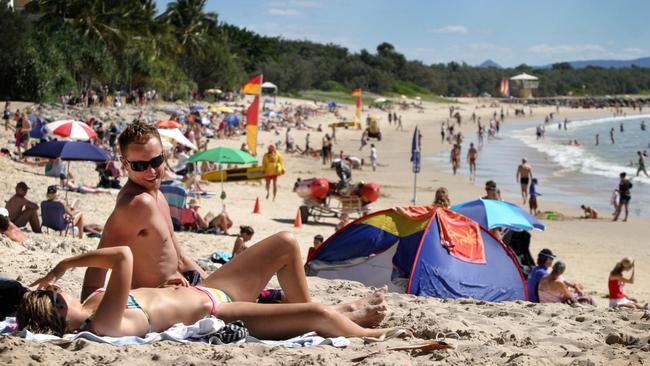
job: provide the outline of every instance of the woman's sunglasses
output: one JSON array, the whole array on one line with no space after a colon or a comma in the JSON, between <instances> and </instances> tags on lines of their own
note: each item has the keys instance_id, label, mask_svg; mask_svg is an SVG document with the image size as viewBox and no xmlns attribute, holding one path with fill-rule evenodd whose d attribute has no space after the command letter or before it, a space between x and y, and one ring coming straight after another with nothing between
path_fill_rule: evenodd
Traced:
<instances>
[{"instance_id":1,"label":"woman's sunglasses","mask_svg":"<svg viewBox=\"0 0 650 366\"><path fill-rule=\"evenodd\" d=\"M160 153L160 155L148 161L134 161L132 162L125 159L124 160L129 166L131 170L138 172L142 172L146 171L149 167L156 168L161 166L165 160L164 155Z\"/></svg>"}]
</instances>

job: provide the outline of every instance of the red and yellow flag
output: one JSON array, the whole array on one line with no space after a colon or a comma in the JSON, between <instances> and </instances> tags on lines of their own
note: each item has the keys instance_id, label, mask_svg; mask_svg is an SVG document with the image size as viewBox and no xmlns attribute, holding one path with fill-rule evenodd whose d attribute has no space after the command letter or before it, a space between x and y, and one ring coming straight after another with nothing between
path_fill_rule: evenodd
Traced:
<instances>
[{"instance_id":1,"label":"red and yellow flag","mask_svg":"<svg viewBox=\"0 0 650 366\"><path fill-rule=\"evenodd\" d=\"M356 96L355 109L355 119L356 121L360 121L361 117L361 95L362 91L361 87L359 87L352 90L352 96Z\"/></svg>"},{"instance_id":2,"label":"red and yellow flag","mask_svg":"<svg viewBox=\"0 0 650 366\"><path fill-rule=\"evenodd\" d=\"M245 94L252 94L259 95L261 91L262 77L262 75L257 75L244 84L242 88L242 92Z\"/></svg>"},{"instance_id":3,"label":"red and yellow flag","mask_svg":"<svg viewBox=\"0 0 650 366\"><path fill-rule=\"evenodd\" d=\"M256 156L257 135L257 131L259 111L259 100L260 96L256 95L254 100L247 110L247 125L246 129L247 139L247 145L251 155Z\"/></svg>"}]
</instances>

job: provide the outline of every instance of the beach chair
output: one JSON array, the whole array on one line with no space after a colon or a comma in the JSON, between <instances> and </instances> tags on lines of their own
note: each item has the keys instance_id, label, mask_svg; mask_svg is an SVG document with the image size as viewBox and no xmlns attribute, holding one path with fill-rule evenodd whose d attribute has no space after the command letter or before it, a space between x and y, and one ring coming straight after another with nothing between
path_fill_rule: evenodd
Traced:
<instances>
[{"instance_id":1,"label":"beach chair","mask_svg":"<svg viewBox=\"0 0 650 366\"><path fill-rule=\"evenodd\" d=\"M182 215L186 216L187 218L187 214L182 213L186 208L185 206L187 198L187 191L181 187L165 185L161 185L160 190L163 194L170 208L170 213L173 226L175 231L179 231L183 229L183 224Z\"/></svg>"},{"instance_id":2,"label":"beach chair","mask_svg":"<svg viewBox=\"0 0 650 366\"><path fill-rule=\"evenodd\" d=\"M69 229L74 235L73 222L66 216L64 205L60 202L47 200L41 202L41 207L42 227L45 227L48 233L50 228L51 230L58 231L60 235L65 231L64 237L66 237Z\"/></svg>"}]
</instances>

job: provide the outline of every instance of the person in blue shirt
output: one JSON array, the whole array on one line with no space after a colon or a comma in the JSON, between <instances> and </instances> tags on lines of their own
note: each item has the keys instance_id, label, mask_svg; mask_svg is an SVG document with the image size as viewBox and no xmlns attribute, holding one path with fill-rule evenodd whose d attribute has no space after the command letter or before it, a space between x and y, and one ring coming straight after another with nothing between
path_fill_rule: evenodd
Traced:
<instances>
[{"instance_id":1,"label":"person in blue shirt","mask_svg":"<svg viewBox=\"0 0 650 366\"><path fill-rule=\"evenodd\" d=\"M537 198L541 194L536 191L536 187L539 181L535 178L533 178L529 187L529 206L531 215L536 215L538 212Z\"/></svg>"},{"instance_id":2,"label":"person in blue shirt","mask_svg":"<svg viewBox=\"0 0 650 366\"><path fill-rule=\"evenodd\" d=\"M538 292L538 288L539 282L542 278L550 273L548 269L552 266L555 256L550 249L545 248L540 251L538 255L537 262L538 265L532 269L528 276L527 283L528 300L531 302L538 303L539 301Z\"/></svg>"}]
</instances>

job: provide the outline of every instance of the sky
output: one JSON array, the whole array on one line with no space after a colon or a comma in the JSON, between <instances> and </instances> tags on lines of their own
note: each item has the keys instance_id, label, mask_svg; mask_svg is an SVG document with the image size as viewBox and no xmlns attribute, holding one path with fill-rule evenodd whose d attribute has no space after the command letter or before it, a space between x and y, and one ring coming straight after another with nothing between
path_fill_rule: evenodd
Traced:
<instances>
[{"instance_id":1,"label":"sky","mask_svg":"<svg viewBox=\"0 0 650 366\"><path fill-rule=\"evenodd\" d=\"M378 44L388 42L409 59L419 60L427 64L454 61L477 65L489 58L507 68L523 64L539 66L556 62L601 59L632 59L650 56L650 0L418 0L277 0L207 0L206 10L216 12L220 21L247 28L263 35L342 45L353 52L365 49L374 53ZM169 1L157 0L158 8L163 11Z\"/></svg>"}]
</instances>

